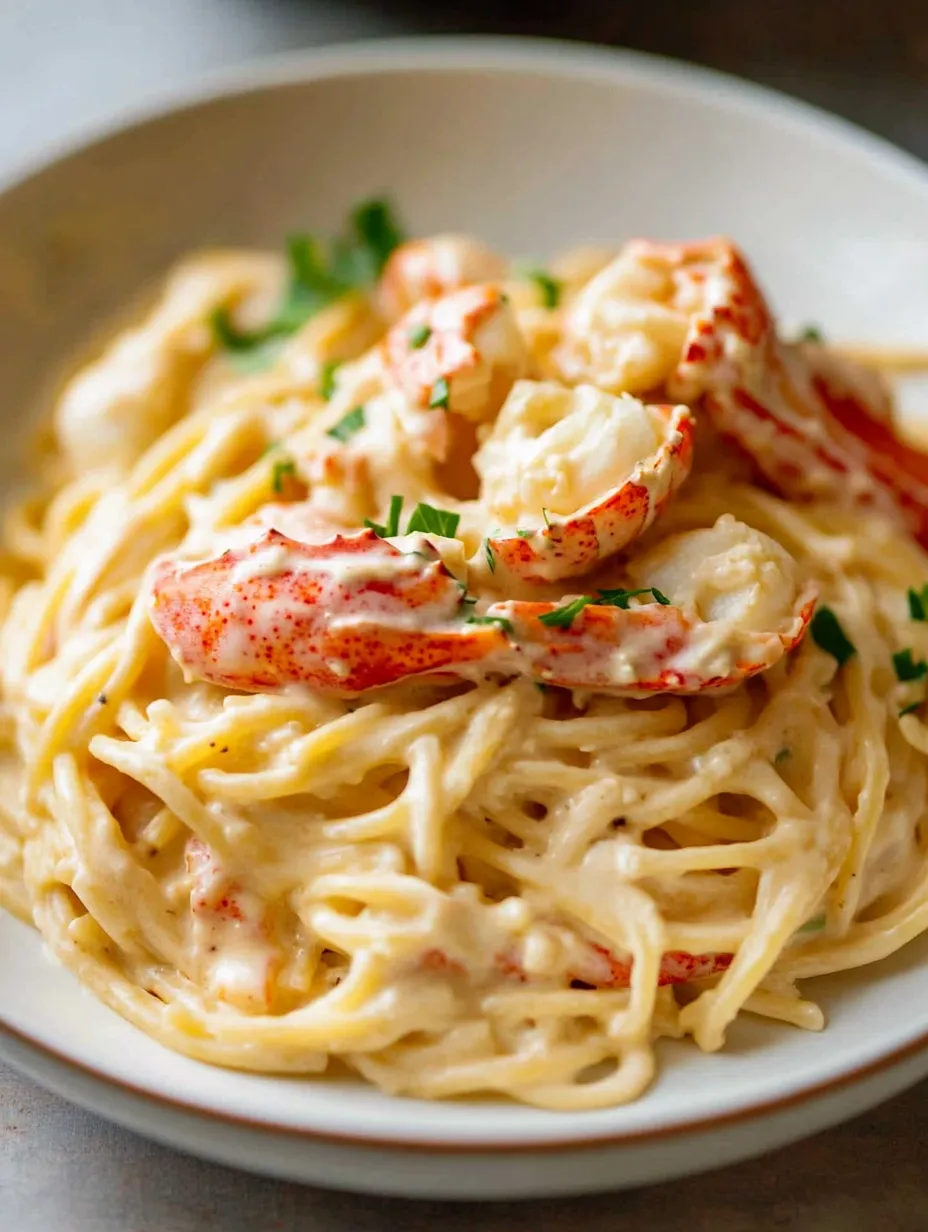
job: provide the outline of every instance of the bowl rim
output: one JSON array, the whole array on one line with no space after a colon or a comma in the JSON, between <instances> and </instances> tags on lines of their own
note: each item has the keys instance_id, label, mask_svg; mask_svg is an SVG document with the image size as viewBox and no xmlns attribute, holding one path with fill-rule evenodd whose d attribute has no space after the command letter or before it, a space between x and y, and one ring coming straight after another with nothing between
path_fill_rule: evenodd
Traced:
<instances>
[{"instance_id":1,"label":"bowl rim","mask_svg":"<svg viewBox=\"0 0 928 1232\"><path fill-rule=\"evenodd\" d=\"M341 77L448 70L492 70L573 79L581 72L590 79L613 84L618 75L633 83L655 86L681 97L691 96L703 101L709 93L727 109L777 122L784 130L809 132L809 125L855 154L879 161L883 172L928 190L928 165L916 155L856 123L779 90L713 68L650 52L554 38L480 34L407 36L339 42L261 56L199 74L147 96L142 102L119 105L108 117L80 124L63 139L53 137L40 143L29 155L0 164L0 197L60 163L135 130L196 107L273 88Z\"/></svg>"},{"instance_id":2,"label":"bowl rim","mask_svg":"<svg viewBox=\"0 0 928 1232\"><path fill-rule=\"evenodd\" d=\"M27 159L0 166L0 199L62 162L83 155L112 139L200 106L279 87L343 78L449 70L486 71L657 88L680 99L711 100L724 109L760 119L784 131L822 138L923 194L928 206L928 168L919 158L855 124L781 92L709 68L643 52L554 39L475 35L406 37L338 43L262 57L205 74L161 92L141 104L118 108L107 120L78 127L68 138L46 141ZM532 1141L488 1136L485 1140L390 1138L379 1135L281 1125L171 1096L117 1077L13 1026L0 1008L0 1046L5 1040L84 1079L91 1079L115 1093L174 1113L294 1140L428 1154L541 1153L653 1142L752 1121L858 1085L928 1049L928 1030L917 1032L828 1078L722 1112L676 1120L649 1129L605 1130Z\"/></svg>"}]
</instances>

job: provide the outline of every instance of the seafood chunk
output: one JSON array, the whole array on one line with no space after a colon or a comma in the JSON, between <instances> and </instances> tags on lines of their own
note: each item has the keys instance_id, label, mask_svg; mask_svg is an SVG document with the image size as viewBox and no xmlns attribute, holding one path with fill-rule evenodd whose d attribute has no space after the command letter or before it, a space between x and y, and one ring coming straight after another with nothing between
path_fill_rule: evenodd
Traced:
<instances>
[{"instance_id":1,"label":"seafood chunk","mask_svg":"<svg viewBox=\"0 0 928 1232\"><path fill-rule=\"evenodd\" d=\"M458 289L480 283L499 282L507 276L508 262L479 241L466 235L444 234L407 241L393 251L384 269L379 288L380 308L389 321L395 321L421 300L432 299Z\"/></svg>"},{"instance_id":2,"label":"seafood chunk","mask_svg":"<svg viewBox=\"0 0 928 1232\"><path fill-rule=\"evenodd\" d=\"M450 413L478 424L495 417L516 380L528 373L530 357L505 294L493 286L473 286L415 306L389 332L384 343L384 363L393 382L403 393L408 405L406 428L409 433L435 439L431 451L440 460L446 456L448 439L447 418Z\"/></svg>"},{"instance_id":3,"label":"seafood chunk","mask_svg":"<svg viewBox=\"0 0 928 1232\"><path fill-rule=\"evenodd\" d=\"M648 406L628 396L614 397L587 384L571 389L549 382L520 381L515 385L490 434L473 460L482 481L481 495L495 521L510 529L489 536L487 549L492 566L524 580L552 580L585 572L615 554L648 528L689 473L692 460L694 423L687 407Z\"/></svg>"},{"instance_id":4,"label":"seafood chunk","mask_svg":"<svg viewBox=\"0 0 928 1232\"><path fill-rule=\"evenodd\" d=\"M264 903L254 894L243 888L221 865L208 845L196 836L190 836L185 847L185 863L190 882L191 941L203 967L204 982L214 995L246 1012L267 1013L271 1009L277 977L282 963L281 950L273 942Z\"/></svg>"},{"instance_id":5,"label":"seafood chunk","mask_svg":"<svg viewBox=\"0 0 928 1232\"><path fill-rule=\"evenodd\" d=\"M680 361L689 328L689 315L685 306L677 302L674 265L651 252L656 246L633 240L579 292L565 314L563 341L554 354L555 363L569 382L590 382L610 392L645 393L661 386Z\"/></svg>"},{"instance_id":6,"label":"seafood chunk","mask_svg":"<svg viewBox=\"0 0 928 1232\"><path fill-rule=\"evenodd\" d=\"M902 520L923 543L928 543L928 459L899 441L891 429L889 394L878 379L816 345L788 346L778 339L772 314L743 256L728 240L676 244L635 240L579 294L567 315L563 342L555 357L567 380L592 380L606 388L635 390L659 386L668 396L704 410L720 433L747 455L765 480L790 499L823 499L875 510Z\"/></svg>"},{"instance_id":7,"label":"seafood chunk","mask_svg":"<svg viewBox=\"0 0 928 1232\"><path fill-rule=\"evenodd\" d=\"M691 694L731 688L773 666L803 639L814 609L816 588L801 584L794 560L774 541L725 514L714 527L673 536L637 561L631 570L634 590L579 597L562 604L510 601L493 604L486 614L505 618L512 626L511 643L526 663L522 669L542 683L633 696L661 693Z\"/></svg>"},{"instance_id":8,"label":"seafood chunk","mask_svg":"<svg viewBox=\"0 0 928 1232\"><path fill-rule=\"evenodd\" d=\"M463 618L464 585L453 577L426 536L417 536L415 547L404 551L367 530L316 544L303 544L272 530L245 548L228 550L220 558L193 565L163 559L155 569L150 600L150 619L188 676L244 691L260 691L297 682L325 692L348 695L387 685L403 678L442 672L468 677L475 665L506 646L498 625L468 624Z\"/></svg>"},{"instance_id":9,"label":"seafood chunk","mask_svg":"<svg viewBox=\"0 0 928 1232\"><path fill-rule=\"evenodd\" d=\"M188 676L247 691L300 683L324 692L351 695L414 677L438 674L470 678L524 674L541 683L634 696L658 692L691 693L732 687L774 665L802 639L814 608L815 588L801 585L795 561L773 541L726 516L713 528L685 533L666 542L634 564L634 590L603 591L557 604L506 600L477 613L445 561L460 568L463 557L455 542L420 534L390 542L366 531L314 544L298 543L272 529L247 547L230 549L216 559L193 565L165 559L155 569L149 607L154 626ZM673 605L660 586L676 592Z\"/></svg>"}]
</instances>

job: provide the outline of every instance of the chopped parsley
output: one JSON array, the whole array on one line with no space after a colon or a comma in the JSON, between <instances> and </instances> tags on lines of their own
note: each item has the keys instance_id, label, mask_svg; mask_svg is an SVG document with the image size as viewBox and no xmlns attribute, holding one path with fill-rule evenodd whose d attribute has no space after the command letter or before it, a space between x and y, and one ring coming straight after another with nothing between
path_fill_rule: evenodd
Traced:
<instances>
[{"instance_id":1,"label":"chopped parsley","mask_svg":"<svg viewBox=\"0 0 928 1232\"><path fill-rule=\"evenodd\" d=\"M539 616L539 622L548 627L561 627L566 628L570 627L576 617L588 606L596 602L591 596L581 596L568 603Z\"/></svg>"},{"instance_id":2,"label":"chopped parsley","mask_svg":"<svg viewBox=\"0 0 928 1232\"><path fill-rule=\"evenodd\" d=\"M835 613L826 605L817 609L811 621L810 630L813 639L819 647L834 657L840 667L856 654L856 648L846 635Z\"/></svg>"},{"instance_id":3,"label":"chopped parsley","mask_svg":"<svg viewBox=\"0 0 928 1232\"><path fill-rule=\"evenodd\" d=\"M448 381L445 377L439 377L435 382L431 390L428 405L431 408L439 408L449 410L449 405L450 393Z\"/></svg>"},{"instance_id":4,"label":"chopped parsley","mask_svg":"<svg viewBox=\"0 0 928 1232\"><path fill-rule=\"evenodd\" d=\"M551 527L551 522L548 510L543 506L541 511L545 525L549 530Z\"/></svg>"},{"instance_id":5,"label":"chopped parsley","mask_svg":"<svg viewBox=\"0 0 928 1232\"><path fill-rule=\"evenodd\" d=\"M266 345L293 334L312 316L350 291L370 286L379 276L390 254L404 239L387 201L377 199L363 202L352 211L345 234L328 245L308 234L296 234L287 239L289 277L286 292L273 317L261 328L249 332L234 326L226 306L215 309L208 320L217 345L232 355L250 354L255 366L267 364L273 353Z\"/></svg>"},{"instance_id":6,"label":"chopped parsley","mask_svg":"<svg viewBox=\"0 0 928 1232\"><path fill-rule=\"evenodd\" d=\"M588 606L611 606L627 611L631 599L641 595L651 595L656 602L662 605L670 605L671 600L655 587L649 587L631 590L620 589L609 589L599 590L596 596L587 595L581 596L567 604L539 617L540 622L550 627L569 627L577 615Z\"/></svg>"},{"instance_id":7,"label":"chopped parsley","mask_svg":"<svg viewBox=\"0 0 928 1232\"><path fill-rule=\"evenodd\" d=\"M598 604L614 606L628 611L630 599L643 595L652 595L654 601L661 605L670 605L671 600L655 587L649 587L629 590L621 589L607 589L598 591L599 598L594 601Z\"/></svg>"},{"instance_id":8,"label":"chopped parsley","mask_svg":"<svg viewBox=\"0 0 928 1232\"><path fill-rule=\"evenodd\" d=\"M326 435L343 443L347 442L354 434L363 429L366 423L365 410L364 405L358 405L341 418L335 425L326 431Z\"/></svg>"},{"instance_id":9,"label":"chopped parsley","mask_svg":"<svg viewBox=\"0 0 928 1232\"><path fill-rule=\"evenodd\" d=\"M549 309L553 309L557 307L560 301L562 284L545 270L537 268L526 271L526 277L536 284L541 294L543 306Z\"/></svg>"},{"instance_id":10,"label":"chopped parsley","mask_svg":"<svg viewBox=\"0 0 928 1232\"><path fill-rule=\"evenodd\" d=\"M526 530L522 529L516 529L516 535L521 538L526 539L531 538L536 532L531 529Z\"/></svg>"},{"instance_id":11,"label":"chopped parsley","mask_svg":"<svg viewBox=\"0 0 928 1232\"><path fill-rule=\"evenodd\" d=\"M460 519L460 514L435 508L425 503L420 502L410 517L407 527L407 534L417 532L433 533L445 537L453 538L456 534Z\"/></svg>"},{"instance_id":12,"label":"chopped parsley","mask_svg":"<svg viewBox=\"0 0 928 1232\"><path fill-rule=\"evenodd\" d=\"M908 590L907 594L910 618L914 621L925 622L928 618L928 584L919 590L912 588Z\"/></svg>"},{"instance_id":13,"label":"chopped parsley","mask_svg":"<svg viewBox=\"0 0 928 1232\"><path fill-rule=\"evenodd\" d=\"M897 678L902 682L913 681L923 678L928 672L928 663L924 660L914 660L911 648L907 648L893 654L892 659Z\"/></svg>"},{"instance_id":14,"label":"chopped parsley","mask_svg":"<svg viewBox=\"0 0 928 1232\"><path fill-rule=\"evenodd\" d=\"M826 914L822 912L808 920L798 929L798 933L808 933L820 931L825 927L826 921Z\"/></svg>"},{"instance_id":15,"label":"chopped parsley","mask_svg":"<svg viewBox=\"0 0 928 1232\"><path fill-rule=\"evenodd\" d=\"M773 759L775 765L780 765L791 757L792 751L790 747L784 746L779 749Z\"/></svg>"},{"instance_id":16,"label":"chopped parsley","mask_svg":"<svg viewBox=\"0 0 928 1232\"><path fill-rule=\"evenodd\" d=\"M474 615L467 618L466 623L471 624L482 625L497 624L504 632L513 633L513 626L510 620L502 617L492 616L482 616Z\"/></svg>"},{"instance_id":17,"label":"chopped parsley","mask_svg":"<svg viewBox=\"0 0 928 1232\"><path fill-rule=\"evenodd\" d=\"M381 539L399 536L399 521L404 501L403 495L393 494L391 498L386 525L378 524L366 518L364 525L373 530Z\"/></svg>"},{"instance_id":18,"label":"chopped parsley","mask_svg":"<svg viewBox=\"0 0 928 1232\"><path fill-rule=\"evenodd\" d=\"M426 324L422 323L412 328L409 333L409 344L412 349L420 349L426 344L432 333L431 328Z\"/></svg>"},{"instance_id":19,"label":"chopped parsley","mask_svg":"<svg viewBox=\"0 0 928 1232\"><path fill-rule=\"evenodd\" d=\"M272 470L272 485L273 491L277 494L282 494L284 486L284 479L288 477L295 477L296 471L295 462L291 459L283 459L274 463Z\"/></svg>"},{"instance_id":20,"label":"chopped parsley","mask_svg":"<svg viewBox=\"0 0 928 1232\"><path fill-rule=\"evenodd\" d=\"M899 716L900 718L919 710L923 703L922 701L916 701L904 707L899 712Z\"/></svg>"},{"instance_id":21,"label":"chopped parsley","mask_svg":"<svg viewBox=\"0 0 928 1232\"><path fill-rule=\"evenodd\" d=\"M824 343L824 334L820 327L813 324L806 324L799 332L798 337L798 341L808 343L820 344Z\"/></svg>"},{"instance_id":22,"label":"chopped parsley","mask_svg":"<svg viewBox=\"0 0 928 1232\"><path fill-rule=\"evenodd\" d=\"M496 569L496 563L495 554L489 539L484 540L485 554L487 565L491 574L495 573Z\"/></svg>"},{"instance_id":23,"label":"chopped parsley","mask_svg":"<svg viewBox=\"0 0 928 1232\"><path fill-rule=\"evenodd\" d=\"M327 401L331 400L336 390L337 383L335 375L343 362L338 360L330 360L324 362L321 367L319 389L320 395Z\"/></svg>"}]
</instances>

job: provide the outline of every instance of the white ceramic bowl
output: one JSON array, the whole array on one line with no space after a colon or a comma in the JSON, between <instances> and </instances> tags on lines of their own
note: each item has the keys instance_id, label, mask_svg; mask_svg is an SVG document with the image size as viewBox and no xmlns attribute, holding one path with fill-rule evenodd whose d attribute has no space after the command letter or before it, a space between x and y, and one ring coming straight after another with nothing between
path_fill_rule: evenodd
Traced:
<instances>
[{"instance_id":1,"label":"white ceramic bowl","mask_svg":"<svg viewBox=\"0 0 928 1232\"><path fill-rule=\"evenodd\" d=\"M928 172L910 158L836 120L768 93L708 73L635 55L553 44L454 40L343 48L286 59L210 85L200 95L66 155L0 195L0 413L11 436L90 324L112 312L170 260L203 242L276 243L293 226L333 229L350 201L388 188L415 231L463 228L515 252L540 255L580 240L618 240L633 233L678 238L728 231L746 246L786 320L819 322L832 337L922 343L928 314ZM297 1081L220 1071L171 1054L100 1006L46 958L35 934L5 916L0 923L0 1049L12 1063L66 1097L165 1142L244 1167L345 1188L442 1197L508 1197L634 1185L743 1158L846 1118L928 1074L928 945L917 943L879 967L817 982L814 991L828 1009L829 1030L813 1036L745 1019L731 1031L727 1051L708 1057L680 1044L661 1048L662 1075L652 1090L633 1106L582 1114L553 1114L491 1100L432 1103L395 1099L349 1080Z\"/></svg>"}]
</instances>

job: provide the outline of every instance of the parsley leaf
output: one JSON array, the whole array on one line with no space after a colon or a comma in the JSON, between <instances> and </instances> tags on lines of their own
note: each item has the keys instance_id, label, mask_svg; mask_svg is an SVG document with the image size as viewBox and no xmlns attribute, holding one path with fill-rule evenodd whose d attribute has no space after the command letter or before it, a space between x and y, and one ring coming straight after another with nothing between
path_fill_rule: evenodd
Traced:
<instances>
[{"instance_id":1,"label":"parsley leaf","mask_svg":"<svg viewBox=\"0 0 928 1232\"><path fill-rule=\"evenodd\" d=\"M923 703L922 701L916 701L900 709L898 718L910 714L919 710Z\"/></svg>"},{"instance_id":2,"label":"parsley leaf","mask_svg":"<svg viewBox=\"0 0 928 1232\"><path fill-rule=\"evenodd\" d=\"M364 428L366 421L364 405L358 405L341 418L336 424L326 431L326 435L343 443L347 442L354 434Z\"/></svg>"},{"instance_id":3,"label":"parsley leaf","mask_svg":"<svg viewBox=\"0 0 928 1232\"><path fill-rule=\"evenodd\" d=\"M570 627L576 617L588 606L595 603L593 596L581 596L564 605L556 608L551 611L539 616L539 622L548 627L561 627L566 628Z\"/></svg>"},{"instance_id":4,"label":"parsley leaf","mask_svg":"<svg viewBox=\"0 0 928 1232\"><path fill-rule=\"evenodd\" d=\"M431 328L426 324L422 323L412 328L409 333L409 344L412 349L420 349L426 344L432 333Z\"/></svg>"},{"instance_id":5,"label":"parsley leaf","mask_svg":"<svg viewBox=\"0 0 928 1232\"><path fill-rule=\"evenodd\" d=\"M548 510L544 507L542 507L542 515L546 526L549 530L551 527L551 522Z\"/></svg>"},{"instance_id":6,"label":"parsley leaf","mask_svg":"<svg viewBox=\"0 0 928 1232\"><path fill-rule=\"evenodd\" d=\"M779 765L790 758L792 755L791 747L785 746L779 749L773 759L774 765Z\"/></svg>"},{"instance_id":7,"label":"parsley leaf","mask_svg":"<svg viewBox=\"0 0 928 1232\"><path fill-rule=\"evenodd\" d=\"M295 462L291 459L286 459L275 462L272 471L272 485L273 491L277 494L281 494L283 491L285 477L295 477L296 471Z\"/></svg>"},{"instance_id":8,"label":"parsley leaf","mask_svg":"<svg viewBox=\"0 0 928 1232\"><path fill-rule=\"evenodd\" d=\"M428 404L429 408L439 408L448 410L449 406L450 392L448 382L445 377L439 377L432 387Z\"/></svg>"},{"instance_id":9,"label":"parsley leaf","mask_svg":"<svg viewBox=\"0 0 928 1232\"><path fill-rule=\"evenodd\" d=\"M494 552L489 539L484 540L486 563L492 575L496 570L496 561Z\"/></svg>"},{"instance_id":10,"label":"parsley leaf","mask_svg":"<svg viewBox=\"0 0 928 1232\"><path fill-rule=\"evenodd\" d=\"M343 362L338 360L332 360L323 362L320 372L319 394L327 401L331 400L336 390L337 383L335 375Z\"/></svg>"},{"instance_id":11,"label":"parsley leaf","mask_svg":"<svg viewBox=\"0 0 928 1232\"><path fill-rule=\"evenodd\" d=\"M902 682L918 680L928 674L928 662L922 660L914 661L911 648L907 648L893 654L892 659L897 678Z\"/></svg>"},{"instance_id":12,"label":"parsley leaf","mask_svg":"<svg viewBox=\"0 0 928 1232\"><path fill-rule=\"evenodd\" d=\"M425 503L420 502L410 517L406 530L407 534L417 531L428 533L433 533L446 537L453 538L456 533L460 519L460 515L452 512L435 508Z\"/></svg>"},{"instance_id":13,"label":"parsley leaf","mask_svg":"<svg viewBox=\"0 0 928 1232\"><path fill-rule=\"evenodd\" d=\"M819 647L834 657L840 667L856 654L856 648L846 635L835 613L825 605L817 609L811 621L810 630L813 639Z\"/></svg>"},{"instance_id":14,"label":"parsley leaf","mask_svg":"<svg viewBox=\"0 0 928 1232\"><path fill-rule=\"evenodd\" d=\"M808 933L820 931L825 927L826 921L826 914L823 912L806 921L798 930L799 933Z\"/></svg>"},{"instance_id":15,"label":"parsley leaf","mask_svg":"<svg viewBox=\"0 0 928 1232\"><path fill-rule=\"evenodd\" d=\"M404 501L403 495L393 494L391 498L386 525L378 524L368 519L364 520L364 525L373 530L381 538L395 537L399 535L399 521Z\"/></svg>"},{"instance_id":16,"label":"parsley leaf","mask_svg":"<svg viewBox=\"0 0 928 1232\"><path fill-rule=\"evenodd\" d=\"M928 584L919 590L910 587L907 593L910 618L914 621L925 622L928 618Z\"/></svg>"},{"instance_id":17,"label":"parsley leaf","mask_svg":"<svg viewBox=\"0 0 928 1232\"><path fill-rule=\"evenodd\" d=\"M313 315L351 290L369 286L379 277L390 254L404 238L387 202L379 199L360 203L352 212L347 234L328 246L308 234L294 234L287 239L289 279L286 293L275 314L268 323L258 330L244 332L233 325L226 307L217 308L210 316L210 325L217 344L232 354L254 352L269 342L293 334ZM261 357L265 363L270 356L266 353Z\"/></svg>"},{"instance_id":18,"label":"parsley leaf","mask_svg":"<svg viewBox=\"0 0 928 1232\"><path fill-rule=\"evenodd\" d=\"M607 589L598 591L599 598L593 601L599 605L608 605L617 607L623 610L628 610L630 600L638 596L650 594L655 602L662 605L670 605L671 600L655 587L628 590L622 589Z\"/></svg>"},{"instance_id":19,"label":"parsley leaf","mask_svg":"<svg viewBox=\"0 0 928 1232\"><path fill-rule=\"evenodd\" d=\"M480 625L497 624L504 632L513 633L513 626L510 620L506 618L494 616L479 616L475 615L467 618L466 623Z\"/></svg>"},{"instance_id":20,"label":"parsley leaf","mask_svg":"<svg viewBox=\"0 0 928 1232\"><path fill-rule=\"evenodd\" d=\"M217 306L210 315L209 322L214 339L222 348L230 352L238 352L251 350L260 340L256 334L241 330L232 322L228 306Z\"/></svg>"},{"instance_id":21,"label":"parsley leaf","mask_svg":"<svg viewBox=\"0 0 928 1232\"><path fill-rule=\"evenodd\" d=\"M560 301L562 284L545 270L539 268L526 271L526 277L536 284L541 294L543 306L549 309L553 309L557 307Z\"/></svg>"},{"instance_id":22,"label":"parsley leaf","mask_svg":"<svg viewBox=\"0 0 928 1232\"><path fill-rule=\"evenodd\" d=\"M379 277L390 255L404 241L404 232L394 215L390 204L386 199L378 198L361 202L352 212L351 221L358 244L367 254L375 275Z\"/></svg>"},{"instance_id":23,"label":"parsley leaf","mask_svg":"<svg viewBox=\"0 0 928 1232\"><path fill-rule=\"evenodd\" d=\"M523 539L527 539L532 537L536 532L530 529L527 530L523 529L516 529L516 535Z\"/></svg>"},{"instance_id":24,"label":"parsley leaf","mask_svg":"<svg viewBox=\"0 0 928 1232\"><path fill-rule=\"evenodd\" d=\"M808 324L799 331L798 337L798 341L801 342L820 344L824 343L824 334L820 327L813 324Z\"/></svg>"}]
</instances>

